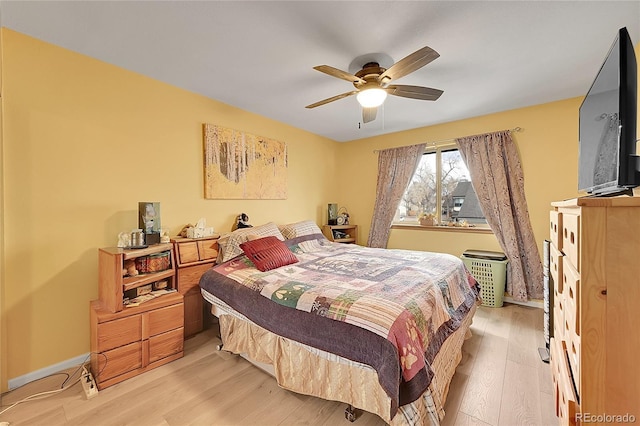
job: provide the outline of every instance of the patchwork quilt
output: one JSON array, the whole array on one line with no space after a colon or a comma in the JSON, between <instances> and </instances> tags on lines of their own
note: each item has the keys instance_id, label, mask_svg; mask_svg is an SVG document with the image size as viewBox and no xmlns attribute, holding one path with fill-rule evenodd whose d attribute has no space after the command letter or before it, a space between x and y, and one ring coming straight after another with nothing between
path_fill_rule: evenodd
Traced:
<instances>
[{"instance_id":1,"label":"patchwork quilt","mask_svg":"<svg viewBox=\"0 0 640 426\"><path fill-rule=\"evenodd\" d=\"M298 263L263 272L258 271L246 256L240 255L207 271L200 280L200 286L267 330L302 343L372 366L378 373L380 383L392 400L392 417L399 406L415 401L427 388L433 376L430 363L447 337L457 329L478 297L478 286L459 258L448 254L403 250L380 249L330 242L320 234L300 237L284 241L299 259Z\"/></svg>"}]
</instances>

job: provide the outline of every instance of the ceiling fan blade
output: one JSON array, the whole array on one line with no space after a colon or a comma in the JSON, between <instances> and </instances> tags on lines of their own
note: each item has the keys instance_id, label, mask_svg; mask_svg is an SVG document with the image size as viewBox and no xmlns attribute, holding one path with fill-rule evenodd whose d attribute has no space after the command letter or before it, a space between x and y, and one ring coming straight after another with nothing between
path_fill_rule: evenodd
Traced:
<instances>
[{"instance_id":1,"label":"ceiling fan blade","mask_svg":"<svg viewBox=\"0 0 640 426\"><path fill-rule=\"evenodd\" d=\"M349 73L327 65L321 65L313 68L319 71L334 77L338 78L343 79L352 83L365 83L365 81L359 77Z\"/></svg>"},{"instance_id":2,"label":"ceiling fan blade","mask_svg":"<svg viewBox=\"0 0 640 426\"><path fill-rule=\"evenodd\" d=\"M342 94L331 97L317 102L306 106L306 108L314 108L334 101L353 95L357 93L359 91L353 91L349 92L343 93Z\"/></svg>"},{"instance_id":3,"label":"ceiling fan blade","mask_svg":"<svg viewBox=\"0 0 640 426\"><path fill-rule=\"evenodd\" d=\"M377 107L363 107L363 122L366 123L371 122L371 121L375 120L377 113Z\"/></svg>"},{"instance_id":4,"label":"ceiling fan blade","mask_svg":"<svg viewBox=\"0 0 640 426\"><path fill-rule=\"evenodd\" d=\"M443 91L438 89L431 88L419 86L403 85L392 85L385 88L388 94L403 97L416 99L423 100L435 101L442 95Z\"/></svg>"},{"instance_id":5,"label":"ceiling fan blade","mask_svg":"<svg viewBox=\"0 0 640 426\"><path fill-rule=\"evenodd\" d=\"M400 78L419 69L441 56L435 51L426 45L425 47L409 55L397 62L378 77L378 81L382 84L386 84L392 80Z\"/></svg>"}]
</instances>

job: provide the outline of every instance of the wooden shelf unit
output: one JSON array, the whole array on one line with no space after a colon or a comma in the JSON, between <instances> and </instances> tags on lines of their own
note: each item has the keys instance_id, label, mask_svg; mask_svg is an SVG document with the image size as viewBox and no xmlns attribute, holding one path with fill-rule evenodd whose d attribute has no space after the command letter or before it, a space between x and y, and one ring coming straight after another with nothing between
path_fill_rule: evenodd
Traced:
<instances>
[{"instance_id":1,"label":"wooden shelf unit","mask_svg":"<svg viewBox=\"0 0 640 426\"><path fill-rule=\"evenodd\" d=\"M341 243L357 243L357 225L323 225L322 230L323 233L328 240ZM347 238L334 238L334 230L340 231L345 233L350 236Z\"/></svg>"},{"instance_id":2,"label":"wooden shelf unit","mask_svg":"<svg viewBox=\"0 0 640 426\"><path fill-rule=\"evenodd\" d=\"M124 306L125 291L167 280L167 289L175 289L175 265L172 244L166 243L149 246L148 248L127 250L115 247L98 249L99 275L99 299L90 302L90 327L91 369L100 390L153 368L167 363L183 356L184 326L184 310L183 295L176 291L165 294L134 306ZM131 276L125 276L125 262L147 256L155 255L168 251L169 259L169 268L162 271Z\"/></svg>"},{"instance_id":3,"label":"wooden shelf unit","mask_svg":"<svg viewBox=\"0 0 640 426\"><path fill-rule=\"evenodd\" d=\"M168 287L175 288L175 268L173 256L173 245L168 243L149 246L148 248L128 250L116 247L99 248L99 298L105 308L117 313L124 308L123 301L125 291L159 281L166 278L170 281ZM170 255L170 268L164 271L153 273L142 274L135 276L125 276L125 261L169 251Z\"/></svg>"},{"instance_id":4,"label":"wooden shelf unit","mask_svg":"<svg viewBox=\"0 0 640 426\"><path fill-rule=\"evenodd\" d=\"M631 416L640 419L640 368L638 368L637 355L640 350L640 316L637 312L640 304L640 229L640 197L582 198L554 203L550 216L550 274L554 284L553 336L550 343L551 364L556 410L561 424L575 425L590 421L584 416Z\"/></svg>"},{"instance_id":5,"label":"wooden shelf unit","mask_svg":"<svg viewBox=\"0 0 640 426\"><path fill-rule=\"evenodd\" d=\"M184 297L185 338L195 335L203 329L203 318L204 314L203 299L198 282L204 272L215 265L218 252L218 241L219 235L194 239L178 237L172 239L176 255L176 272L177 289Z\"/></svg>"}]
</instances>

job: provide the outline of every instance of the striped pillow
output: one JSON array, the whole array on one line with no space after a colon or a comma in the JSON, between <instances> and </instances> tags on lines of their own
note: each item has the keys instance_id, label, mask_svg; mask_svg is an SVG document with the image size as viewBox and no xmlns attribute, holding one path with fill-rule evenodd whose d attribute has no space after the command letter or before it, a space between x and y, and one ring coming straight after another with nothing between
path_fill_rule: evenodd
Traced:
<instances>
[{"instance_id":1,"label":"striped pillow","mask_svg":"<svg viewBox=\"0 0 640 426\"><path fill-rule=\"evenodd\" d=\"M282 234L286 239L290 239L303 236L317 234L322 234L322 232L316 223L310 220L306 220L298 222L285 225L278 225L279 229Z\"/></svg>"},{"instance_id":2,"label":"striped pillow","mask_svg":"<svg viewBox=\"0 0 640 426\"><path fill-rule=\"evenodd\" d=\"M282 241L285 239L280 232L276 224L272 222L266 224L254 227L238 229L230 233L221 236L218 241L220 250L220 256L219 263L227 261L243 253L243 251L240 246L241 244L257 237L258 238L269 236L273 236Z\"/></svg>"},{"instance_id":3,"label":"striped pillow","mask_svg":"<svg viewBox=\"0 0 640 426\"><path fill-rule=\"evenodd\" d=\"M257 269L263 272L299 262L297 258L288 248L283 242L276 237L272 236L266 237L248 241L240 245L246 256L253 262Z\"/></svg>"}]
</instances>

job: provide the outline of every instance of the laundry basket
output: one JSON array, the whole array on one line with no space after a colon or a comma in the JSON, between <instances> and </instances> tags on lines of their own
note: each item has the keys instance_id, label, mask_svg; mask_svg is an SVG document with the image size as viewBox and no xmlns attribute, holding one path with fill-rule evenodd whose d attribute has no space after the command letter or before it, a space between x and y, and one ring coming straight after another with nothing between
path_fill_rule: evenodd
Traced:
<instances>
[{"instance_id":1,"label":"laundry basket","mask_svg":"<svg viewBox=\"0 0 640 426\"><path fill-rule=\"evenodd\" d=\"M506 266L508 262L507 257L503 254L505 253L479 250L466 250L461 257L468 270L480 285L481 289L482 305L492 307L502 307L505 289L506 279Z\"/></svg>"}]
</instances>

